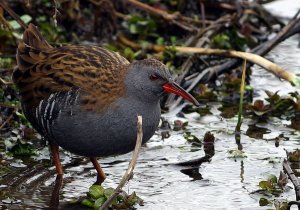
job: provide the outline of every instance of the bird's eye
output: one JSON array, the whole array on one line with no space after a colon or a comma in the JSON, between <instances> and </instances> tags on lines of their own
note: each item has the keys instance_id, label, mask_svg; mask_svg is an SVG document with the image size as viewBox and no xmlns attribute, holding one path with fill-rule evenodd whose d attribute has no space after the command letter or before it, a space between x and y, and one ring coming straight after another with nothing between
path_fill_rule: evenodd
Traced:
<instances>
[{"instance_id":1,"label":"bird's eye","mask_svg":"<svg viewBox=\"0 0 300 210\"><path fill-rule=\"evenodd\" d=\"M150 77L150 80L154 80L153 81L158 79L158 76L154 75L150 75L149 79Z\"/></svg>"}]
</instances>

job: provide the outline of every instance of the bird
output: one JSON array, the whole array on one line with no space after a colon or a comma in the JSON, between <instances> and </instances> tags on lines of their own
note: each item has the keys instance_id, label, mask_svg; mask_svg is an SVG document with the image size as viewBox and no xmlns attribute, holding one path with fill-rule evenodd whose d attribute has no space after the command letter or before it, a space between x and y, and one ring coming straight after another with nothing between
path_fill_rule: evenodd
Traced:
<instances>
[{"instance_id":1,"label":"bird","mask_svg":"<svg viewBox=\"0 0 300 210\"><path fill-rule=\"evenodd\" d=\"M134 149L137 135L137 115L141 115L143 119L143 136L142 143L146 143L154 134L158 126L161 114L160 100L166 93L173 93L199 106L198 101L174 81L168 69L162 62L150 58L131 62L116 52L94 45L70 45L53 46L48 43L34 24L30 23L23 33L23 37L18 44L16 56L17 64L12 76L14 82L19 90L21 106L25 116L37 132L48 142L57 175L63 175L63 170L59 154L59 147L78 155L90 158L97 173L97 183L101 183L105 180L106 176L96 158L128 153Z\"/></svg>"}]
</instances>

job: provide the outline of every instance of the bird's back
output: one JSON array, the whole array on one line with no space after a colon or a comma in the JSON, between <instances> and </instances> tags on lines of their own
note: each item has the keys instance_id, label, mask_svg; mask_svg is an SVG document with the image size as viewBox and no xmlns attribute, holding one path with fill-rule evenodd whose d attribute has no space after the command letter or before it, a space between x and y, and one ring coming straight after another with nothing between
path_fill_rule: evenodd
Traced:
<instances>
[{"instance_id":1,"label":"bird's back","mask_svg":"<svg viewBox=\"0 0 300 210\"><path fill-rule=\"evenodd\" d=\"M127 60L118 54L100 47L92 46L69 45L55 48L48 44L34 25L30 24L27 30L24 32L23 39L19 44L17 52L17 67L14 72L13 77L14 82L19 88L22 101L26 106L37 107L40 101L49 97L51 94L59 92L66 92L73 88L78 88L87 94L81 99L86 109L92 109L91 105L97 104L104 106L114 100L122 94L124 89L122 84L124 75L126 71L126 67L129 63Z\"/></svg>"}]
</instances>

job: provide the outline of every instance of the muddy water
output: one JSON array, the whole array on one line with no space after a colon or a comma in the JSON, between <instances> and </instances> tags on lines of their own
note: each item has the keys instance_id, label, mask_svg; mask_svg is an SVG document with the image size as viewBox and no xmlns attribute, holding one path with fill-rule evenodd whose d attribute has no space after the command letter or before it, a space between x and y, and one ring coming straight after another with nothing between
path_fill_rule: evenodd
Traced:
<instances>
[{"instance_id":1,"label":"muddy water","mask_svg":"<svg viewBox=\"0 0 300 210\"><path fill-rule=\"evenodd\" d=\"M250 119L245 118L242 127L241 140L245 158L231 158L229 151L237 148L234 136L234 131L237 121L237 117L226 119L221 117L218 109L221 105L217 103L210 103L212 115L201 117L198 113L186 114L184 118L175 117L176 111L166 114L165 118L172 122L177 119L184 121L190 121L187 130L201 139L208 130L215 135L215 154L211 161L203 163L200 167L192 170L189 166L179 166L174 163L200 158L204 155L203 147L193 146L183 138L183 131L170 131L171 137L162 141L159 131L142 150L133 177L123 190L131 192L136 191L139 196L144 199L145 205L137 209L250 209L267 209L267 207L259 207L259 199L262 195L254 193L258 188L259 181L266 179L269 174L279 175L280 170L282 170L282 160L286 157L285 150L292 150L299 147L299 132L288 127L290 121L283 121L275 118L264 124L256 124ZM5 209L43 209L48 207L55 181L54 167L48 168L47 151L43 150L36 158L35 163L25 160L13 161L7 176L0 183L0 208ZM84 196L89 187L94 183L96 174L91 163L63 151L62 158L67 166L65 170L64 182L60 196L60 209L83 209L79 207L67 205L79 197ZM297 47L298 43L297 37L293 37L276 47L267 57L286 68L300 75L300 51ZM263 90L270 90L275 91L280 90L280 95L296 90L287 83L282 82L259 67L254 67L251 84L255 88L256 98L262 98L266 96ZM131 153L121 156L105 158L100 160L101 164L108 176L104 184L105 187L116 187L126 169L131 158ZM254 126L265 128L263 133L258 136L247 136L247 129ZM291 189L278 197L282 199L295 200L294 190ZM290 139L280 141L280 146L276 147L273 139L281 134ZM184 171L192 171L194 176L185 175ZM292 183L287 184L292 188Z\"/></svg>"}]
</instances>

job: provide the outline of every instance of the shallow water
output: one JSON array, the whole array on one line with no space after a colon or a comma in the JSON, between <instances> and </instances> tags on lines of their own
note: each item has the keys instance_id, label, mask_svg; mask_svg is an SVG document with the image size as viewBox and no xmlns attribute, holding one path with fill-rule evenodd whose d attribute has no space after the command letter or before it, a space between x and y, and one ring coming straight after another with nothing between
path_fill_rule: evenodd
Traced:
<instances>
[{"instance_id":1,"label":"shallow water","mask_svg":"<svg viewBox=\"0 0 300 210\"><path fill-rule=\"evenodd\" d=\"M292 151L299 146L299 132L287 127L291 123L274 118L265 124L261 123L255 126L267 128L268 132L263 133L262 139L252 138L246 135L247 128L255 122L245 118L242 126L241 141L246 157L238 159L230 158L229 150L237 149L234 136L234 132L237 121L236 117L227 119L220 117L220 113L217 109L221 105L217 103L210 103L212 114L202 117L196 113L188 114L183 118L176 118L174 112L163 116L171 122L177 119L189 121L188 130L201 139L208 130L215 135L215 154L210 162L203 163L198 170L193 170L198 179L192 178L180 171L191 168L175 165L174 163L195 159L204 156L203 147L193 146L183 138L183 131L171 131L171 138L162 140L158 132L142 150L134 172L134 178L125 186L124 190L129 192L136 191L139 196L144 199L145 205L137 209L212 209L216 210L223 209L241 209L246 210L265 209L269 207L259 207L259 199L263 195L251 193L259 189L258 185L259 181L264 180L271 174L279 175L280 170L282 170L282 162L286 155L285 150ZM0 207L12 209L43 209L48 207L55 180L54 167L44 167L42 163L34 164L30 163L26 168L26 159L22 162L15 164L9 176L0 182ZM91 163L65 152L62 158L65 164L70 164L65 168L64 183L60 196L60 209L75 209L77 208L66 205L80 196L84 196L89 187L94 183L96 175ZM296 36L282 43L266 56L278 64L300 75L300 51L297 47L298 43ZM273 75L258 67L254 67L251 84L255 88L256 98L263 98L267 95L262 90L270 90L275 91L280 90L280 95L296 90L287 83L279 81ZM101 164L108 176L103 187L116 187L128 166L132 153L124 155L100 159ZM281 198L291 200L295 199L294 189L282 193ZM274 138L283 133L289 140L281 140L279 148L275 146ZM44 154L36 157L43 160ZM43 161L46 165L49 161ZM289 182L289 187L293 185Z\"/></svg>"}]
</instances>

